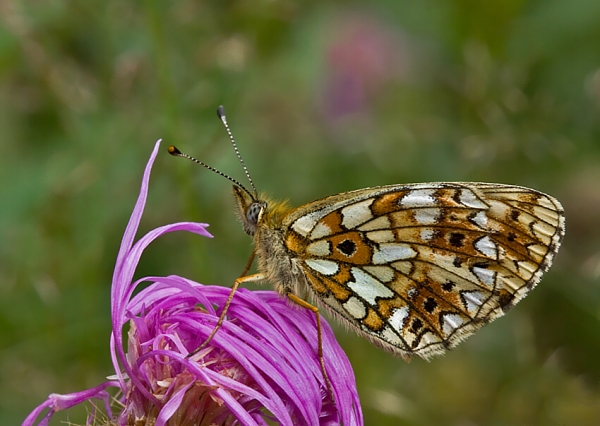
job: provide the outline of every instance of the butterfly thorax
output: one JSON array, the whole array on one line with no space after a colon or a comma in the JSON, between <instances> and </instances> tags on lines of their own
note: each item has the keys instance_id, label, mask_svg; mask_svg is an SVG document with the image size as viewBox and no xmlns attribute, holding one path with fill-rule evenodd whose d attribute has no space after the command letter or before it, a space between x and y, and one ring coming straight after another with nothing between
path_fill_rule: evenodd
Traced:
<instances>
[{"instance_id":1,"label":"butterfly thorax","mask_svg":"<svg viewBox=\"0 0 600 426\"><path fill-rule=\"evenodd\" d=\"M265 196L251 195L234 185L234 193L238 207L238 214L247 234L253 237L255 248L255 252L258 262L258 269L280 294L286 294L291 293L298 294L298 289L305 281L305 277L295 258L290 256L284 242L284 231L282 225L283 220L292 209L286 202L277 202L269 200Z\"/></svg>"}]
</instances>

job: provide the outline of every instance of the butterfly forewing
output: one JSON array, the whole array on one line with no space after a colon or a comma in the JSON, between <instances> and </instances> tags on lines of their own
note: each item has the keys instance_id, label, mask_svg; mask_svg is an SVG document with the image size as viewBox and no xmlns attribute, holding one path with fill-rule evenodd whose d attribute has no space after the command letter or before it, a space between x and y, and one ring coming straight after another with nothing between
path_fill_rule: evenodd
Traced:
<instances>
[{"instance_id":1,"label":"butterfly forewing","mask_svg":"<svg viewBox=\"0 0 600 426\"><path fill-rule=\"evenodd\" d=\"M426 358L441 353L512 307L534 287L551 264L564 232L564 215L560 203L552 197L530 189L507 185L472 183L432 183L371 188L336 195L304 205L288 214L282 224L286 248L297 261L317 302L327 306L376 343L404 356L418 355Z\"/></svg>"}]
</instances>

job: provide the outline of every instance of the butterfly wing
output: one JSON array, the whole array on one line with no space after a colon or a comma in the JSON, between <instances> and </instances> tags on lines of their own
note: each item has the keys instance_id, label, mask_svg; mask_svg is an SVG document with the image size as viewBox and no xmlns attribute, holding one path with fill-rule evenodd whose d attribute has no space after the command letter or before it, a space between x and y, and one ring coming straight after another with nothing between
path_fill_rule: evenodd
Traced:
<instances>
[{"instance_id":1,"label":"butterfly wing","mask_svg":"<svg viewBox=\"0 0 600 426\"><path fill-rule=\"evenodd\" d=\"M290 213L283 221L285 244L305 274L309 288L322 303L375 343L403 356L417 355L426 358L443 353L484 325L503 314L531 291L551 264L564 235L564 213L559 201L547 195L524 187L478 183L433 183L377 187L340 194L307 204Z\"/></svg>"}]
</instances>

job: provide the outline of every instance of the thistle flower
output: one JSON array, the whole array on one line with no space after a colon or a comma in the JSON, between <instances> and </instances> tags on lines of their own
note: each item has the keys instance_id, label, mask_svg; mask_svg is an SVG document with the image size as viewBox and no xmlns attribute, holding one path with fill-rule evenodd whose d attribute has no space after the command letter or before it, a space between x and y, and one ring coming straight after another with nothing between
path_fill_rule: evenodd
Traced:
<instances>
[{"instance_id":1,"label":"thistle flower","mask_svg":"<svg viewBox=\"0 0 600 426\"><path fill-rule=\"evenodd\" d=\"M192 356L188 356L207 339L218 321L218 311L224 306L230 291L227 287L205 286L178 276L148 277L132 281L137 264L145 248L155 239L168 232L186 231L209 237L206 224L187 222L171 224L156 229L134 242L147 197L150 172L160 144L158 140L146 167L139 196L123 238L114 272L111 293L112 332L110 346L115 375L95 388L66 395L52 394L25 419L22 426L47 425L54 413L94 398L103 400L110 425L264 425L268 422L277 422L284 425L361 425L363 421L352 369L327 323L322 321L324 363L334 393L330 395L318 360L316 319L311 311L290 306L274 291L250 291L240 288L234 295L226 320L207 346ZM113 413L107 388L117 388L118 411ZM36 424L36 418L47 409L45 416ZM128 324L127 342L123 341L124 330ZM133 296L142 283L149 284ZM87 419L87 424L94 422L93 416Z\"/></svg>"}]
</instances>

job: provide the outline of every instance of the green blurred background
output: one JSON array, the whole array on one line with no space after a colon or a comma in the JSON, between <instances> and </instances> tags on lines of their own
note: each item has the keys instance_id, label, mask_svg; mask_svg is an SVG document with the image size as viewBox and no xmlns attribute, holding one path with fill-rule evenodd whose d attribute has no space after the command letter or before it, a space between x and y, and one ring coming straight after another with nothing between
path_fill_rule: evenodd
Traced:
<instances>
[{"instance_id":1,"label":"green blurred background","mask_svg":"<svg viewBox=\"0 0 600 426\"><path fill-rule=\"evenodd\" d=\"M230 184L221 177L165 153L170 143L244 182L243 174L214 110L223 104L245 160L259 189L297 205L331 194L368 186L421 181L486 181L525 185L550 193L563 201L567 216L567 235L555 264L537 289L506 317L492 323L443 358L405 363L338 326L336 333L354 366L367 425L600 425L600 2L596 0L453 0L380 0L368 2L263 0L220 1L0 1L0 425L17 424L51 392L67 393L95 386L111 373L108 344L110 328L109 291L112 269L123 231L138 193L142 171L156 139L166 140L153 171L149 201L140 232L183 219L210 223L213 240L180 233L161 237L144 255L137 275L179 274L202 282L229 286L242 270L252 246L234 217ZM85 408L54 419L84 423Z\"/></svg>"}]
</instances>

